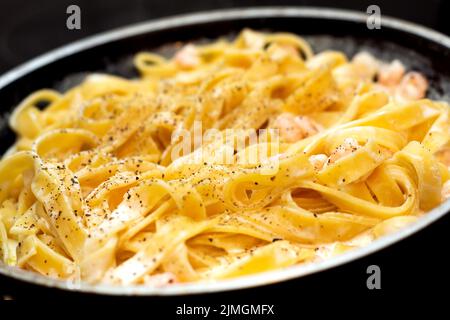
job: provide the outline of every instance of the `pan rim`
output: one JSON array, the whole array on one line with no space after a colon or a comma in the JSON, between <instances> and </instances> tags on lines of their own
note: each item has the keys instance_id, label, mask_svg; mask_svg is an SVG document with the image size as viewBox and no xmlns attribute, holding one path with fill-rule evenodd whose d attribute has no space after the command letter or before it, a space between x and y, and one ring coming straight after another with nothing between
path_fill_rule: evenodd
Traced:
<instances>
[{"instance_id":1,"label":"pan rim","mask_svg":"<svg viewBox=\"0 0 450 320\"><path fill-rule=\"evenodd\" d=\"M78 292L109 295L170 296L221 292L267 285L305 276L327 270L367 256L406 238L431 224L441 218L450 211L450 200L430 211L423 217L409 227L390 235L381 238L364 247L356 249L325 261L304 265L299 265L288 268L217 282L184 284L160 288L156 288L141 286L127 286L93 285L85 283L75 283L68 281L49 278L30 271L25 271L14 267L10 267L0 264L0 275L43 286ZM179 15L138 23L97 34L74 42L43 54L11 70L0 77L0 90L29 73L50 63L77 53L106 43L149 32L154 32L171 28L202 23L255 18L314 18L330 20L337 20L364 23L368 15L354 11L330 8L306 7L276 7L225 9ZM450 50L450 38L445 35L428 28L400 19L382 16L382 26L412 34L432 41Z\"/></svg>"}]
</instances>

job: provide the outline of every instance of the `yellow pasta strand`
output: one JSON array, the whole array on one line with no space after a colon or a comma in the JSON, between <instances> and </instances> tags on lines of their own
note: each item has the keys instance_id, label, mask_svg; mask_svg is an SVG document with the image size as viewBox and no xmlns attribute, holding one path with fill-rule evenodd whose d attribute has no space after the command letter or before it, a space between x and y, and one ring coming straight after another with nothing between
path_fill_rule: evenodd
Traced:
<instances>
[{"instance_id":1,"label":"yellow pasta strand","mask_svg":"<svg viewBox=\"0 0 450 320\"><path fill-rule=\"evenodd\" d=\"M426 88L402 81L386 83L385 63L365 52L351 58L338 51L314 53L306 41L297 35L285 33L266 33L245 29L234 40L222 39L206 44L185 44L171 58L143 51L135 56L134 63L142 77L131 80L104 74L90 74L81 84L62 94L48 88L33 93L17 106L10 119L10 125L18 138L0 161L0 262L56 278L93 283L158 286L181 282L218 281L322 260L362 246L415 222L450 196L449 104L426 99Z\"/></svg>"}]
</instances>

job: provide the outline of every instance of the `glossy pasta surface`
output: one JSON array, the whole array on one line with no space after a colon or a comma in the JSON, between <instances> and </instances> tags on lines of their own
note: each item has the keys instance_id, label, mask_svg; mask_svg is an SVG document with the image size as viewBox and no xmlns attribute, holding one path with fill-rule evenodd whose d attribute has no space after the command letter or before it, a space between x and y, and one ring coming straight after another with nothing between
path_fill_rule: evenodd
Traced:
<instances>
[{"instance_id":1,"label":"glossy pasta surface","mask_svg":"<svg viewBox=\"0 0 450 320\"><path fill-rule=\"evenodd\" d=\"M302 38L289 33L263 33L245 29L232 41L220 39L205 45L186 44L171 59L145 52L136 54L135 64L141 75L140 79L125 79L109 75L91 74L79 85L64 93L44 89L33 93L17 106L10 119L10 125L17 135L17 141L0 160L0 263L67 280L126 285L166 286L175 283L214 281L320 261L362 246L412 223L445 200L450 194L449 104L426 99L428 82L425 76L407 68L399 61L381 61L364 51L350 58L337 51L314 52ZM37 107L44 102L48 104L43 110Z\"/></svg>"}]
</instances>

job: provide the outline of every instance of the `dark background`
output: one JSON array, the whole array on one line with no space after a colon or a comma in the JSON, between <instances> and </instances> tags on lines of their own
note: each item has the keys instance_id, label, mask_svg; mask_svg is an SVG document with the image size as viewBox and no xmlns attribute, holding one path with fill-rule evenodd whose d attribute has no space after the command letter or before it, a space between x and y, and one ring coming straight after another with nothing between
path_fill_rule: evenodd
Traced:
<instances>
[{"instance_id":1,"label":"dark background","mask_svg":"<svg viewBox=\"0 0 450 320\"><path fill-rule=\"evenodd\" d=\"M313 1L297 0L168 0L0 0L0 73L5 71L39 54L72 41L93 34L133 23L181 13L224 8L272 5L323 6L357 10L364 12L369 5L376 4L380 6L382 14L398 17L422 24L450 35L450 0L423 0L419 1L391 0L349 0L345 1L333 0L317 0ZM81 8L82 24L81 30L75 30L71 31L66 28L66 7L71 4L76 4Z\"/></svg>"},{"instance_id":2,"label":"dark background","mask_svg":"<svg viewBox=\"0 0 450 320\"><path fill-rule=\"evenodd\" d=\"M365 309L361 316L380 312L389 317L391 306L401 307L403 312L426 308L429 313L438 309L447 308L449 295L450 265L448 261L450 238L450 214L430 227L388 249L352 263L320 274L271 286L230 293L169 299L145 298L128 300L129 303L143 303L153 311L157 310L169 318L174 316L176 308L184 303L192 305L218 305L226 303L242 304L257 303L275 304L277 318L302 319L304 314L311 313L319 316L330 311L339 319L341 315L355 314L355 305L364 305ZM300 5L336 7L356 10L365 12L368 5L375 4L380 6L382 14L398 17L422 24L450 35L450 1L438 0L415 1L291 1L175 0L155 1L133 0L116 0L100 1L89 0L73 1L0 0L0 74L41 53L86 36L133 23L176 14L222 8L273 5ZM124 301L113 297L83 296L35 287L0 278L0 304L3 296L7 295L19 301L28 298L51 301L69 296L70 301L100 301L114 303ZM71 4L78 4L81 9L82 30L69 31L66 27L66 7ZM366 286L366 268L372 264L380 265L382 273L382 290L368 290ZM286 317L294 312L296 317Z\"/></svg>"}]
</instances>

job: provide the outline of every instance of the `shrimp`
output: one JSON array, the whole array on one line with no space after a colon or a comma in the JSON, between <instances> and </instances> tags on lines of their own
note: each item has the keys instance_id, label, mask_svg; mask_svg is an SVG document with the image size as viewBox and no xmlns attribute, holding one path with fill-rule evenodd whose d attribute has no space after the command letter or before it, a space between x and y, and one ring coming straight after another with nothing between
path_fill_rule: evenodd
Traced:
<instances>
[{"instance_id":1,"label":"shrimp","mask_svg":"<svg viewBox=\"0 0 450 320\"><path fill-rule=\"evenodd\" d=\"M378 72L378 84L391 94L395 94L396 98L401 101L406 101L417 100L425 97L428 86L428 81L420 72L409 72L405 74L405 67L400 61L395 60L389 64L382 64Z\"/></svg>"},{"instance_id":2,"label":"shrimp","mask_svg":"<svg viewBox=\"0 0 450 320\"><path fill-rule=\"evenodd\" d=\"M343 143L336 148L330 155L327 163L331 164L332 163L345 156L350 154L355 151L361 147L356 139L352 138L346 138Z\"/></svg>"},{"instance_id":3,"label":"shrimp","mask_svg":"<svg viewBox=\"0 0 450 320\"><path fill-rule=\"evenodd\" d=\"M372 78L377 72L379 68L380 64L378 60L371 55L370 53L366 52L361 52L357 54L352 58L352 63L357 69L359 74L364 78L369 77L367 78Z\"/></svg>"},{"instance_id":4,"label":"shrimp","mask_svg":"<svg viewBox=\"0 0 450 320\"><path fill-rule=\"evenodd\" d=\"M280 139L286 142L292 143L313 135L319 132L321 129L320 125L316 124L309 118L305 116L297 116L293 114L289 113L282 113L277 117L271 127L279 130Z\"/></svg>"},{"instance_id":5,"label":"shrimp","mask_svg":"<svg viewBox=\"0 0 450 320\"><path fill-rule=\"evenodd\" d=\"M164 272L164 273L153 275L149 275L145 276L144 281L146 285L157 287L160 287L172 284L177 282L176 276L173 273L169 272Z\"/></svg>"},{"instance_id":6,"label":"shrimp","mask_svg":"<svg viewBox=\"0 0 450 320\"><path fill-rule=\"evenodd\" d=\"M397 88L396 93L398 97L402 100L406 100L408 101L421 99L425 97L428 86L428 82L426 78L422 74L418 72L408 72L403 78Z\"/></svg>"},{"instance_id":7,"label":"shrimp","mask_svg":"<svg viewBox=\"0 0 450 320\"><path fill-rule=\"evenodd\" d=\"M184 46L181 50L177 52L174 58L175 63L181 67L182 68L188 69L193 68L199 65L200 63L200 58L198 54L197 50L195 46L191 44L187 44L189 45Z\"/></svg>"},{"instance_id":8,"label":"shrimp","mask_svg":"<svg viewBox=\"0 0 450 320\"><path fill-rule=\"evenodd\" d=\"M397 86L402 79L405 73L405 68L403 64L398 60L394 60L389 64L381 64L381 65L378 71L378 83L384 86L388 87Z\"/></svg>"},{"instance_id":9,"label":"shrimp","mask_svg":"<svg viewBox=\"0 0 450 320\"><path fill-rule=\"evenodd\" d=\"M315 170L321 170L324 166L328 159L328 157L324 154L316 154L318 155L313 155L309 157L309 161L313 166Z\"/></svg>"}]
</instances>

